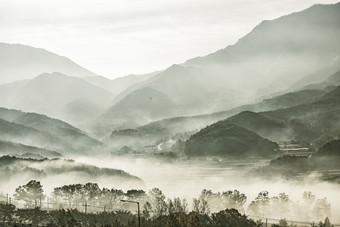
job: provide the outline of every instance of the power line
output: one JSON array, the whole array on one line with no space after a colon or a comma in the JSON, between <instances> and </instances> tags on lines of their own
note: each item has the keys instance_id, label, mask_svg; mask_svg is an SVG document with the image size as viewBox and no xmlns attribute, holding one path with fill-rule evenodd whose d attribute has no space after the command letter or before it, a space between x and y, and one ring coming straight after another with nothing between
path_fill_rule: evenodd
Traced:
<instances>
[{"instance_id":1,"label":"power line","mask_svg":"<svg viewBox=\"0 0 340 227\"><path fill-rule=\"evenodd\" d=\"M123 208L115 208L111 207L111 209L107 204L103 206L88 204L87 200L86 200L82 203L69 203L49 202L48 196L46 202L43 202L39 196L40 200L39 207L42 209L44 209L43 205L46 204L47 211L48 210L50 210L49 205L51 205L60 206L60 205L71 208L72 207L84 207L84 213L87 214L88 212L88 208L95 208L100 209L104 211L127 211L131 213L137 213L135 210ZM277 221L284 220L281 218L268 217L262 216L252 215L244 214L248 217L254 219L255 218L268 221ZM6 199L7 203L11 204L13 200L19 202L19 203L23 203L25 202L20 199L18 199L0 195L0 197ZM284 219L285 221L290 222L296 224L301 224L310 225L314 223L309 221L304 221L290 220ZM340 226L340 224L332 224L332 226ZM37 207L37 199L34 200L36 206L34 207ZM151 213L157 213L154 211L148 211Z\"/></svg>"},{"instance_id":2,"label":"power line","mask_svg":"<svg viewBox=\"0 0 340 227\"><path fill-rule=\"evenodd\" d=\"M282 219L276 218L266 217L262 216L250 215L245 215L248 217L253 218L257 218L263 220L261 219L265 220L266 218L266 220L279 221L284 220L281 218ZM314 223L312 222L306 221L302 221L290 220L284 219L285 221L298 224L307 224L309 225ZM340 224L332 224L332 226L340 226Z\"/></svg>"}]
</instances>

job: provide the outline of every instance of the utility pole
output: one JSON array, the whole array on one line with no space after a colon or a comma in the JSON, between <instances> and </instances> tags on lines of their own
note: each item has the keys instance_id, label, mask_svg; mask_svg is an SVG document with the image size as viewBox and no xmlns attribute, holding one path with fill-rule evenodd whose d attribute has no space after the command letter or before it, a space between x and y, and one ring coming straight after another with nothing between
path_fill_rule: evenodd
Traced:
<instances>
[{"instance_id":1,"label":"utility pole","mask_svg":"<svg viewBox=\"0 0 340 227\"><path fill-rule=\"evenodd\" d=\"M138 212L138 223L139 225L138 226L140 227L140 207L139 202L137 202Z\"/></svg>"},{"instance_id":2,"label":"utility pole","mask_svg":"<svg viewBox=\"0 0 340 227\"><path fill-rule=\"evenodd\" d=\"M11 197L9 197L9 204L11 204Z\"/></svg>"},{"instance_id":3,"label":"utility pole","mask_svg":"<svg viewBox=\"0 0 340 227\"><path fill-rule=\"evenodd\" d=\"M267 221L268 219L266 217L266 227L267 227Z\"/></svg>"},{"instance_id":4,"label":"utility pole","mask_svg":"<svg viewBox=\"0 0 340 227\"><path fill-rule=\"evenodd\" d=\"M8 194L6 194L6 204L8 204L9 200Z\"/></svg>"},{"instance_id":5,"label":"utility pole","mask_svg":"<svg viewBox=\"0 0 340 227\"><path fill-rule=\"evenodd\" d=\"M87 201L85 199L85 214L87 214Z\"/></svg>"},{"instance_id":6,"label":"utility pole","mask_svg":"<svg viewBox=\"0 0 340 227\"><path fill-rule=\"evenodd\" d=\"M137 205L137 207L138 211L137 209L138 213L138 227L142 226L140 224L140 207L139 202L135 201L127 200L121 200L121 202L134 203L138 204Z\"/></svg>"}]
</instances>

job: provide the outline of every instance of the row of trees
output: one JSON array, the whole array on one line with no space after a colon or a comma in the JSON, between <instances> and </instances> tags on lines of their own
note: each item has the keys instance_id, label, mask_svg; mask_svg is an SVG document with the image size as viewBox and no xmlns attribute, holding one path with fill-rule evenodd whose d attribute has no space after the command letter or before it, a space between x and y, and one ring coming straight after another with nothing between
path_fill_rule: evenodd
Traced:
<instances>
[{"instance_id":1,"label":"row of trees","mask_svg":"<svg viewBox=\"0 0 340 227\"><path fill-rule=\"evenodd\" d=\"M29 209L15 209L15 205L5 204L0 204L0 226L56 226L68 227L89 226L93 227L100 226L110 227L112 226L125 227L138 226L136 216L130 212L122 211L91 213L84 213L77 210L64 210L64 209L48 211L39 208ZM255 222L244 215L242 215L235 209L227 209L216 213L212 213L210 216L206 215L202 215L194 212L186 213L181 212L164 215L152 218L141 217L141 226L156 227L162 226L167 227L211 227L215 226L226 227L232 227L236 226L243 227L258 227L263 226L261 222ZM4 210L7 212L2 212Z\"/></svg>"},{"instance_id":2,"label":"row of trees","mask_svg":"<svg viewBox=\"0 0 340 227\"><path fill-rule=\"evenodd\" d=\"M209 214L211 211L216 212L228 208L233 208L242 213L246 213L250 215L264 217L276 217L280 218L285 217L289 217L294 220L304 220L308 221L319 220L323 220L327 217L331 217L331 206L326 198L317 199L313 193L309 192L304 192L302 196L301 201L297 202L292 201L288 195L284 193L281 193L277 196L269 197L269 191L261 191L256 198L248 204L247 210L245 210L245 204L247 200L246 195L236 190L232 191L220 192L215 193L210 190L203 190L199 198L197 199L193 199L193 210L201 214Z\"/></svg>"},{"instance_id":3,"label":"row of trees","mask_svg":"<svg viewBox=\"0 0 340 227\"><path fill-rule=\"evenodd\" d=\"M269 193L266 191L264 191L259 193L257 197L249 204L248 209L248 213L254 215L260 216L281 217L289 217L294 220L294 219L310 221L323 220L327 217L331 217L331 206L327 199L323 198L317 199L315 195L311 192L304 192L302 196L301 201L297 202L291 200L287 194L281 193L277 196L269 197Z\"/></svg>"},{"instance_id":4,"label":"row of trees","mask_svg":"<svg viewBox=\"0 0 340 227\"><path fill-rule=\"evenodd\" d=\"M72 184L54 188L48 201L47 206L51 209L74 209L93 212L104 211L127 210L136 211L136 204L125 203L120 200L131 200L139 202L141 206L141 211L144 218L148 219L176 213L189 214L189 205L187 201L178 197L171 199L167 198L160 189L154 188L147 192L140 190L128 190L127 192L117 189L100 188L97 183L88 183L84 184ZM203 190L200 196L192 200L192 211L201 215L208 215L227 209L234 209L241 213L261 217L275 217L279 218L288 217L291 219L310 221L323 220L331 215L331 207L326 198L317 199L315 195L310 192L305 192L300 202L293 202L287 194L281 193L277 196L270 197L267 191L260 192L256 198L245 207L247 200L247 195L236 190L221 192L214 192L210 190ZM23 200L25 203L25 208L31 208L39 206L46 196L43 192L43 188L39 181L32 180L26 184L17 188L14 197L17 200Z\"/></svg>"},{"instance_id":5,"label":"row of trees","mask_svg":"<svg viewBox=\"0 0 340 227\"><path fill-rule=\"evenodd\" d=\"M68 227L89 226L94 227L99 226L112 227L110 226L126 227L137 226L137 217L138 216L126 211L118 211L91 213L84 213L75 209L71 210L67 210L61 209L48 211L40 209L39 207L31 209L18 209L12 204L0 204L0 225L5 227L10 226L44 226L57 227L57 226ZM156 227L162 226L167 227L236 227L262 227L266 226L277 227L297 227L293 224L289 225L286 220L282 219L275 224L268 225L260 220L255 221L240 213L235 209L227 209L208 215L200 214L196 212L184 213L183 212L173 213L152 218L141 217L141 226ZM326 227L332 227L332 226L327 217L324 222L319 222L319 225L314 224L311 226Z\"/></svg>"}]
</instances>

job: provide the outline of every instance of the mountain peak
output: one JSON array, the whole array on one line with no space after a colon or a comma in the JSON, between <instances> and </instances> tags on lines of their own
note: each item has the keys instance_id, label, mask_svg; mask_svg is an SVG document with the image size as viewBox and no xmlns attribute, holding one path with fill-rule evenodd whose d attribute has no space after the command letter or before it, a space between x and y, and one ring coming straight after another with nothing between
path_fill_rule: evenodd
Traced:
<instances>
[{"instance_id":1,"label":"mountain peak","mask_svg":"<svg viewBox=\"0 0 340 227\"><path fill-rule=\"evenodd\" d=\"M18 80L29 79L41 74L44 73L60 72L68 75L80 77L92 76L96 76L96 74L82 67L74 62L68 58L51 52L44 49L32 47L27 45L17 44L0 43L0 83L8 83L13 82Z\"/></svg>"},{"instance_id":2,"label":"mountain peak","mask_svg":"<svg viewBox=\"0 0 340 227\"><path fill-rule=\"evenodd\" d=\"M162 99L168 99L168 97L162 92L154 88L150 87L144 87L142 88L137 90L132 92L132 93L125 97L128 98L134 97L132 98L137 99L141 99L142 100L146 98L150 101L152 101L153 97L162 97Z\"/></svg>"},{"instance_id":3,"label":"mountain peak","mask_svg":"<svg viewBox=\"0 0 340 227\"><path fill-rule=\"evenodd\" d=\"M260 90L267 93L274 93L280 90L288 89L293 84L304 76L312 73L319 69L331 65L340 53L340 3L332 5L315 5L302 11L283 16L276 19L263 21L245 36L240 39L233 45L203 57L190 59L184 64L187 66L194 66L207 71L212 71L213 73L225 78L225 75L233 75L231 82L241 78L243 83L247 83L248 89ZM303 65L296 62L303 62Z\"/></svg>"},{"instance_id":4,"label":"mountain peak","mask_svg":"<svg viewBox=\"0 0 340 227\"><path fill-rule=\"evenodd\" d=\"M46 84L61 83L67 83L74 80L83 82L80 78L72 77L69 76L59 72L55 72L51 73L43 73L35 77L31 80L28 82L31 84L39 83L37 84L44 83L46 86Z\"/></svg>"},{"instance_id":5,"label":"mountain peak","mask_svg":"<svg viewBox=\"0 0 340 227\"><path fill-rule=\"evenodd\" d=\"M180 71L185 70L185 68L177 64L173 64L173 65L166 69L165 72L171 72L180 70L182 70Z\"/></svg>"},{"instance_id":6,"label":"mountain peak","mask_svg":"<svg viewBox=\"0 0 340 227\"><path fill-rule=\"evenodd\" d=\"M51 73L43 73L39 75L36 77L34 78L38 78L51 77L62 77L66 78L64 77L70 77L62 73L58 72L53 72Z\"/></svg>"}]
</instances>

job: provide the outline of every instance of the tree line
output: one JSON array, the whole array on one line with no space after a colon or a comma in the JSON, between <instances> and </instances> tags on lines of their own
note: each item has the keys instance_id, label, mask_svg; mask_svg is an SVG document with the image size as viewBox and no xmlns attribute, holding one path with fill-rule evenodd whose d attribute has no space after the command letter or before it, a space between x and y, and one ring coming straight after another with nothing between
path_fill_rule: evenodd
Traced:
<instances>
[{"instance_id":1,"label":"tree line","mask_svg":"<svg viewBox=\"0 0 340 227\"><path fill-rule=\"evenodd\" d=\"M267 191L260 192L257 197L246 206L247 196L237 190L230 190L222 192L215 192L204 189L198 198L194 198L189 209L188 200L175 197L171 199L166 197L160 189L154 188L148 191L133 189L125 192L121 190L117 189L100 188L97 183L76 184L72 184L54 188L54 189L46 202L48 195L44 194L43 187L39 181L31 180L30 182L17 188L13 196L15 201L22 201L24 205L23 209L16 209L13 204L2 204L1 213L1 219L7 222L11 220L16 220L10 215L23 218L18 222L22 223L25 218L31 223L36 223L33 219L36 211L39 215L41 221L43 216L52 223L57 221L55 215L67 215L83 226L88 226L82 222L84 217L86 219L91 218L97 219L101 216L106 215L106 219L112 221L112 223L121 223L121 226L134 223L137 215L137 209L136 204L126 203L121 200L130 200L138 202L141 207L141 216L144 223L148 222L148 226L153 226L152 223L167 222L172 222L167 226L189 226L188 223L197 223L191 226L220 226L211 224L216 223L222 220L227 223L225 219L229 216L247 224L237 226L261 226L262 221L254 222L244 214L262 217L287 217L295 212L299 216L299 220L324 220L331 215L330 205L326 198L321 199L317 199L315 195L310 192L305 192L302 197L302 202L293 202L286 193L281 193L277 196L270 197ZM7 209L10 211L7 215L2 211ZM120 217L125 217L121 221ZM45 207L41 206L45 203ZM21 213L25 214L23 217Z\"/></svg>"}]
</instances>

